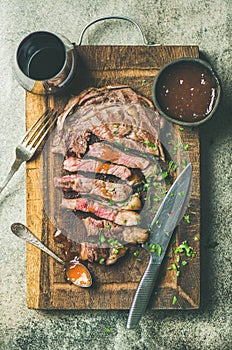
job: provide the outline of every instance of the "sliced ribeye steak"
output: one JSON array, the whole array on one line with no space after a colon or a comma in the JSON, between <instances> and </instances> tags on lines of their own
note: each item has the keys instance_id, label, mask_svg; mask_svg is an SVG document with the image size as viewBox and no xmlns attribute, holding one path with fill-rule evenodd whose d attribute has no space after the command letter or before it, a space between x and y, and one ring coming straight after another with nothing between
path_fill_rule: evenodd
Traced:
<instances>
[{"instance_id":1,"label":"sliced ribeye steak","mask_svg":"<svg viewBox=\"0 0 232 350\"><path fill-rule=\"evenodd\" d=\"M53 139L52 152L64 155L63 164L59 174L54 179L54 187L58 189L59 207L60 213L58 213L60 233L55 235L56 241L63 242L66 259L75 257L92 262L97 261L109 265L114 263L128 251L128 247L146 242L148 236L150 220L154 215L154 209L157 205L156 188L159 188L159 196L164 193L162 168L165 163L165 154L159 138L162 122L151 101L137 93L127 86L121 85L98 88L89 88L69 100L64 110L59 116L56 133ZM153 186L153 192L148 190Z\"/></svg>"}]
</instances>

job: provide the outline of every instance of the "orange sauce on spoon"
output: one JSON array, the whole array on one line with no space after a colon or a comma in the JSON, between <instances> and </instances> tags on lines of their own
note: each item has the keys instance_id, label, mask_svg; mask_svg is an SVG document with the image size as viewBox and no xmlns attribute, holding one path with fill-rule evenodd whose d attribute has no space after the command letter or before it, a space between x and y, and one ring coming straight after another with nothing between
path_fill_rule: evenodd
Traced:
<instances>
[{"instance_id":1,"label":"orange sauce on spoon","mask_svg":"<svg viewBox=\"0 0 232 350\"><path fill-rule=\"evenodd\" d=\"M74 284L79 286L82 287L90 287L92 283L92 279L90 273L86 267L78 262L79 261L71 261L67 264L66 269L66 276L67 280Z\"/></svg>"}]
</instances>

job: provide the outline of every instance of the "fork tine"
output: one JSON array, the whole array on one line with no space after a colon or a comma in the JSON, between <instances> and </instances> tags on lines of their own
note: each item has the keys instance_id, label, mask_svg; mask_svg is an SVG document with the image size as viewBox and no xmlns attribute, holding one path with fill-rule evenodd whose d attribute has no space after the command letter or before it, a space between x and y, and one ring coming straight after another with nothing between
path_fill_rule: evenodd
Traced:
<instances>
[{"instance_id":1,"label":"fork tine","mask_svg":"<svg viewBox=\"0 0 232 350\"><path fill-rule=\"evenodd\" d=\"M49 110L46 110L33 124L28 130L24 136L24 137L21 142L23 143L27 141L28 143L31 140L36 133L39 128L40 128L42 124L54 111L53 109ZM29 135L30 133L30 137Z\"/></svg>"},{"instance_id":2,"label":"fork tine","mask_svg":"<svg viewBox=\"0 0 232 350\"><path fill-rule=\"evenodd\" d=\"M44 117L44 118L36 127L33 131L29 136L30 137L26 138L24 143L29 146L31 144L29 143L36 144L36 142L40 137L40 136L44 131L49 124L49 123L52 119L50 117L50 113ZM53 114L52 116L54 116Z\"/></svg>"},{"instance_id":3,"label":"fork tine","mask_svg":"<svg viewBox=\"0 0 232 350\"><path fill-rule=\"evenodd\" d=\"M58 115L56 112L53 117L53 119L51 123L49 125L50 120L48 119L46 123L44 124L43 128L41 128L36 137L33 139L31 145L30 143L30 147L34 149L35 151L38 148L46 136L53 126L56 121L58 117ZM42 138L41 136L42 134Z\"/></svg>"}]
</instances>

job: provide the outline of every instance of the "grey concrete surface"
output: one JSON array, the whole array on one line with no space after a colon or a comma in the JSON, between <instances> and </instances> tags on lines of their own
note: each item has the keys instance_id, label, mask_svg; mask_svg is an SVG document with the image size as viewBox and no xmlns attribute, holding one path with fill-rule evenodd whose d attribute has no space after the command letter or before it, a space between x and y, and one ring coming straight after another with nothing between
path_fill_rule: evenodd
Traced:
<instances>
[{"instance_id":1,"label":"grey concrete surface","mask_svg":"<svg viewBox=\"0 0 232 350\"><path fill-rule=\"evenodd\" d=\"M71 41L78 41L81 31L86 24L97 17L109 15L124 15L135 19L141 26L148 40L163 44L199 45L201 51L208 58L220 77L223 90L221 105L213 119L200 127L201 145L202 228L201 237L202 258L201 263L201 309L193 311L148 311L136 330L126 330L127 311L37 311L27 309L25 298L25 245L10 233L10 224L16 221L25 222L25 166L21 168L0 198L0 234L1 268L0 325L0 350L66 350L70 349L123 350L199 350L228 350L232 348L231 325L231 204L232 104L231 80L232 76L232 0L140 0L89 0L83 1L63 0L0 0L0 73L0 180L2 181L14 157L14 148L25 129L25 93L13 76L11 61L14 50L21 39L30 32L42 29L60 32L67 36ZM84 39L86 44L140 44L141 40L136 30L130 24L115 22L95 25Z\"/></svg>"}]
</instances>

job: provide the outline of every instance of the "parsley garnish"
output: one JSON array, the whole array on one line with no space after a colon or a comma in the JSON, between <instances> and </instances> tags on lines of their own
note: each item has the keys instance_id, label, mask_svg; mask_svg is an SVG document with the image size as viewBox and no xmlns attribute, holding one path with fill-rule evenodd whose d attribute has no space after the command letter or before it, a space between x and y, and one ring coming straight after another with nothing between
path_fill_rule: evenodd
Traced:
<instances>
[{"instance_id":1,"label":"parsley garnish","mask_svg":"<svg viewBox=\"0 0 232 350\"><path fill-rule=\"evenodd\" d=\"M190 220L190 216L187 214L185 215L184 216L185 221L189 224L191 223Z\"/></svg>"},{"instance_id":2,"label":"parsley garnish","mask_svg":"<svg viewBox=\"0 0 232 350\"><path fill-rule=\"evenodd\" d=\"M173 296L172 303L172 305L175 305L177 301L177 297L175 296Z\"/></svg>"}]
</instances>

